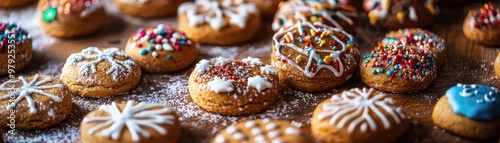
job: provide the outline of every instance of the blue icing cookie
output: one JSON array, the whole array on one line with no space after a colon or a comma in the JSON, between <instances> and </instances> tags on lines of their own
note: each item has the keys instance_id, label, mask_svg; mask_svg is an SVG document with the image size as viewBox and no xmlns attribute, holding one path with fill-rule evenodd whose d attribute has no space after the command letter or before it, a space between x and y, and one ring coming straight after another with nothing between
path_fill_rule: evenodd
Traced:
<instances>
[{"instance_id":1,"label":"blue icing cookie","mask_svg":"<svg viewBox=\"0 0 500 143\"><path fill-rule=\"evenodd\" d=\"M491 87L479 84L458 84L452 87L447 90L446 95L449 104L454 112L461 115L465 116L470 119L483 120L491 120L497 117L500 117L500 93L498 89Z\"/></svg>"}]
</instances>

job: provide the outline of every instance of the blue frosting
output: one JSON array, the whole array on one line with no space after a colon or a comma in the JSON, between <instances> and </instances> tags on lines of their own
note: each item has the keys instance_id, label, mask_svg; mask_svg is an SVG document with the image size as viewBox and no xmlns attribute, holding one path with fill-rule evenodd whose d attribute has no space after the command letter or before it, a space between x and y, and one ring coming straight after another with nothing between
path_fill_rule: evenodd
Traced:
<instances>
[{"instance_id":1,"label":"blue frosting","mask_svg":"<svg viewBox=\"0 0 500 143\"><path fill-rule=\"evenodd\" d=\"M479 84L458 84L452 87L447 90L446 95L449 104L454 112L461 115L465 116L470 119L481 120L491 120L497 117L500 117L500 93L498 89L491 87Z\"/></svg>"}]
</instances>

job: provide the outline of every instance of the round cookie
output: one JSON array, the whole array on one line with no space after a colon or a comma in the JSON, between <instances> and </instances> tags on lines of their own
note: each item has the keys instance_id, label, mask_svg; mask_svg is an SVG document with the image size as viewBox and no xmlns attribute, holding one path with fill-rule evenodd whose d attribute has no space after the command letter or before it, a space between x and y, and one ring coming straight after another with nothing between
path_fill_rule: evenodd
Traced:
<instances>
[{"instance_id":1,"label":"round cookie","mask_svg":"<svg viewBox=\"0 0 500 143\"><path fill-rule=\"evenodd\" d=\"M260 111L270 106L275 101L278 96L279 81L278 80L278 70L270 65L265 65L257 58L253 58L249 57L240 61L236 60L231 60L219 57L214 59L208 60L203 59L197 64L195 69L189 77L188 86L189 92L193 101L202 108L211 112L222 114L231 115L248 114Z\"/></svg>"},{"instance_id":2,"label":"round cookie","mask_svg":"<svg viewBox=\"0 0 500 143\"><path fill-rule=\"evenodd\" d=\"M69 116L72 108L72 98L70 93L67 88L63 85L61 81L54 77L47 75L37 75L39 74L25 78L22 76L8 81L0 85L0 107L5 110L0 110L0 115L5 118L0 118L1 126L6 128L30 130L41 129L60 123L67 117Z\"/></svg>"},{"instance_id":3,"label":"round cookie","mask_svg":"<svg viewBox=\"0 0 500 143\"><path fill-rule=\"evenodd\" d=\"M427 50L416 47L418 46L404 44L399 41L397 41L392 44L386 45L379 44L379 45L372 49L370 53L363 55L363 59L360 66L360 75L364 83L371 87L384 91L395 93L405 93L412 92L424 89L431 85L437 75L437 67L433 54Z\"/></svg>"},{"instance_id":4,"label":"round cookie","mask_svg":"<svg viewBox=\"0 0 500 143\"><path fill-rule=\"evenodd\" d=\"M155 27L145 29L141 28L129 38L125 51L144 71L155 73L177 71L187 67L197 60L198 54L196 45L181 32L176 31L172 27L161 24Z\"/></svg>"},{"instance_id":5,"label":"round cookie","mask_svg":"<svg viewBox=\"0 0 500 143\"><path fill-rule=\"evenodd\" d=\"M368 17L371 24L374 25L378 24L386 29L395 30L405 28L409 28L424 27L432 24L436 20L439 15L439 8L436 4L436 0L364 0L363 7L368 13Z\"/></svg>"},{"instance_id":6,"label":"round cookie","mask_svg":"<svg viewBox=\"0 0 500 143\"><path fill-rule=\"evenodd\" d=\"M299 90L311 92L322 91L337 87L345 83L354 75L359 63L360 56L357 49L357 45L354 41L353 36L340 29L327 26L320 23L316 23L312 24L306 21L299 21L293 26L281 30L273 36L273 44L271 56L271 60L272 64L279 69L279 78L282 83L286 83Z\"/></svg>"},{"instance_id":7,"label":"round cookie","mask_svg":"<svg viewBox=\"0 0 500 143\"><path fill-rule=\"evenodd\" d=\"M106 20L107 16L103 6L100 1L96 0L74 0L70 1L66 0L40 0L38 5L38 9L37 11L41 21L42 26L48 34L56 37L65 38L70 38L88 35L94 33L101 28L104 24Z\"/></svg>"},{"instance_id":8,"label":"round cookie","mask_svg":"<svg viewBox=\"0 0 500 143\"><path fill-rule=\"evenodd\" d=\"M452 87L447 90L445 95L441 97L434 107L432 118L436 126L459 135L467 137L487 139L500 137L500 109L500 93L497 88L476 84L458 84Z\"/></svg>"},{"instance_id":9,"label":"round cookie","mask_svg":"<svg viewBox=\"0 0 500 143\"><path fill-rule=\"evenodd\" d=\"M198 1L184 3L179 6L178 13L179 30L183 32L194 41L199 43L219 45L229 45L242 43L251 40L261 30L259 30L261 23L260 13L254 4L249 2L233 0L208 1L202 0L196 0Z\"/></svg>"},{"instance_id":10,"label":"round cookie","mask_svg":"<svg viewBox=\"0 0 500 143\"><path fill-rule=\"evenodd\" d=\"M281 0L247 0L250 2L254 3L258 9L259 9L261 13L264 18L269 18L269 19L273 18L273 17L276 12L278 8L279 3L280 5Z\"/></svg>"},{"instance_id":11,"label":"round cookie","mask_svg":"<svg viewBox=\"0 0 500 143\"><path fill-rule=\"evenodd\" d=\"M2 76L10 74L10 78L14 78L12 74L23 69L31 62L32 56L32 41L30 36L25 30L13 23L4 23L0 22L0 62L0 76Z\"/></svg>"},{"instance_id":12,"label":"round cookie","mask_svg":"<svg viewBox=\"0 0 500 143\"><path fill-rule=\"evenodd\" d=\"M154 18L166 16L175 14L179 5L185 1L186 0L114 0L120 10L124 13L134 16L146 18Z\"/></svg>"},{"instance_id":13,"label":"round cookie","mask_svg":"<svg viewBox=\"0 0 500 143\"><path fill-rule=\"evenodd\" d=\"M277 31L284 27L288 27L292 26L296 24L298 20L314 22L321 22L329 26L343 29L350 33L354 33L354 26L357 20L357 10L353 6L347 5L347 1L333 1L323 0L315 1L293 0L282 2L282 3L273 20L272 29L275 31Z\"/></svg>"},{"instance_id":14,"label":"round cookie","mask_svg":"<svg viewBox=\"0 0 500 143\"><path fill-rule=\"evenodd\" d=\"M497 56L495 61L494 62L494 67L495 75L498 77L500 77L500 51Z\"/></svg>"},{"instance_id":15,"label":"round cookie","mask_svg":"<svg viewBox=\"0 0 500 143\"><path fill-rule=\"evenodd\" d=\"M33 2L35 0L1 0L0 3L0 8L8 8L17 7L24 6Z\"/></svg>"},{"instance_id":16,"label":"round cookie","mask_svg":"<svg viewBox=\"0 0 500 143\"><path fill-rule=\"evenodd\" d=\"M356 143L360 142L381 143L394 141L404 134L410 124L400 106L395 108L394 101L383 93L377 91L372 88L369 89L365 88L361 89L355 88L348 91L344 91L340 94L335 95L319 104L316 108L313 113L311 128L313 134L315 138L323 142L328 143L340 142L345 143Z\"/></svg>"},{"instance_id":17,"label":"round cookie","mask_svg":"<svg viewBox=\"0 0 500 143\"><path fill-rule=\"evenodd\" d=\"M63 81L68 87L70 91L83 97L100 98L112 96L131 90L138 84L141 78L141 71L139 66L124 52L116 48L100 49L96 47L88 47L90 48L83 49L82 52L70 55L65 64L62 70L61 77Z\"/></svg>"},{"instance_id":18,"label":"round cookie","mask_svg":"<svg viewBox=\"0 0 500 143\"><path fill-rule=\"evenodd\" d=\"M290 122L281 120L272 120L267 118L265 119L242 121L228 127L218 132L212 141L212 143L234 143L238 142L261 143L269 142L276 143L308 143L314 141L298 127L291 124Z\"/></svg>"},{"instance_id":19,"label":"round cookie","mask_svg":"<svg viewBox=\"0 0 500 143\"><path fill-rule=\"evenodd\" d=\"M495 3L489 2L482 7L474 10L470 10L463 23L463 31L465 36L470 39L476 42L488 45L500 45L500 11L497 9Z\"/></svg>"},{"instance_id":20,"label":"round cookie","mask_svg":"<svg viewBox=\"0 0 500 143\"><path fill-rule=\"evenodd\" d=\"M148 143L175 143L180 138L181 130L180 122L176 113L170 108L159 104L129 101L126 103L116 103L114 102L110 105L103 105L98 109L87 114L81 123L80 128L81 141L84 143L120 143L125 142Z\"/></svg>"}]
</instances>

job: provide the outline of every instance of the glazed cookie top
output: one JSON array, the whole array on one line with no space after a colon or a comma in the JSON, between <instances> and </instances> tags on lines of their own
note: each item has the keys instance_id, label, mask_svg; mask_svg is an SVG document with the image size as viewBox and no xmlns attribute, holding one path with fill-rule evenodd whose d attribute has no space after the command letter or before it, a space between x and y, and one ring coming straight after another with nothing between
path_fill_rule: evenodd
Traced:
<instances>
[{"instance_id":1,"label":"glazed cookie top","mask_svg":"<svg viewBox=\"0 0 500 143\"><path fill-rule=\"evenodd\" d=\"M470 119L481 120L492 120L500 117L500 93L498 89L494 87L491 87L479 84L458 84L452 87L447 90L446 95L449 104L454 112L461 115L465 116Z\"/></svg>"},{"instance_id":2,"label":"glazed cookie top","mask_svg":"<svg viewBox=\"0 0 500 143\"><path fill-rule=\"evenodd\" d=\"M434 15L439 15L439 8L436 4L435 0L365 0L364 5L364 9L369 12L368 15L371 24L375 24L377 20L381 19L385 19L389 15L396 15L396 17L402 24L406 20L418 21L419 17L425 15L417 15L416 8L412 5L418 5L422 4ZM393 6L398 8L390 8Z\"/></svg>"},{"instance_id":3,"label":"glazed cookie top","mask_svg":"<svg viewBox=\"0 0 500 143\"><path fill-rule=\"evenodd\" d=\"M400 43L403 45L409 45L416 46L417 48L426 50L431 53L436 54L436 52L441 52L445 50L445 48L444 39L441 38L435 34L429 31L418 28L408 28L404 29L401 29L397 31L391 31L385 35L387 36L382 40L382 45L387 45L396 44L396 45Z\"/></svg>"},{"instance_id":4,"label":"glazed cookie top","mask_svg":"<svg viewBox=\"0 0 500 143\"><path fill-rule=\"evenodd\" d=\"M172 27L163 25L164 24L159 24L158 26L146 29L140 28L136 31L131 39L132 42L131 45L133 47L141 48L140 54L144 56L148 55L150 52L152 57L158 58L158 52L162 51L166 51L170 52L175 51L180 51L182 47L183 49L192 45L192 41L186 37L184 33L176 31ZM171 59L172 57L170 54L165 57L161 57L164 58Z\"/></svg>"},{"instance_id":5,"label":"glazed cookie top","mask_svg":"<svg viewBox=\"0 0 500 143\"><path fill-rule=\"evenodd\" d=\"M500 13L495 4L491 2L487 2L489 3L484 4L484 6L480 8L473 11L472 18L470 22L474 27L479 28L485 28L483 27L490 28L496 28L499 24L500 26Z\"/></svg>"},{"instance_id":6,"label":"glazed cookie top","mask_svg":"<svg viewBox=\"0 0 500 143\"><path fill-rule=\"evenodd\" d=\"M178 14L184 14L185 12L189 21L189 26L194 27L198 25L206 24L210 25L212 29L216 29L218 30L228 25L235 25L241 28L246 27L247 21L250 16L258 11L255 5L252 3L241 0L197 0L194 2L187 2L180 5L178 9Z\"/></svg>"},{"instance_id":7,"label":"glazed cookie top","mask_svg":"<svg viewBox=\"0 0 500 143\"><path fill-rule=\"evenodd\" d=\"M3 53L4 49L8 49L9 44L10 45L23 43L30 39L30 35L23 29L16 24L9 22L11 23L6 23L0 22L0 53Z\"/></svg>"},{"instance_id":8,"label":"glazed cookie top","mask_svg":"<svg viewBox=\"0 0 500 143\"><path fill-rule=\"evenodd\" d=\"M166 135L170 132L164 127L165 125L172 126L176 124L177 116L172 109L159 104L147 103L141 102L137 103L133 101L127 101L127 104L117 104L114 102L110 105L103 105L97 110L90 113L83 119L82 124L87 124L91 126L88 130L88 134L106 137L116 141L121 139L126 129L130 134L132 141L137 142L141 141L141 138L146 138L150 137L152 133L149 131L154 131L162 135Z\"/></svg>"},{"instance_id":9,"label":"glazed cookie top","mask_svg":"<svg viewBox=\"0 0 500 143\"><path fill-rule=\"evenodd\" d=\"M273 36L273 44L276 49L275 54L277 60L291 65L302 72L309 77L313 77L321 70L330 70L335 76L339 77L343 75L345 70L349 70L347 64L353 64L357 65L356 56L359 57L359 53L356 47L353 36L338 28L332 28L320 23L315 23L313 24L307 21L298 21L296 24L290 27L282 29Z\"/></svg>"},{"instance_id":10,"label":"glazed cookie top","mask_svg":"<svg viewBox=\"0 0 500 143\"><path fill-rule=\"evenodd\" d=\"M394 102L391 98L382 93L377 91L372 88L368 89L364 88L363 89L355 88L347 91L343 91L340 95L336 95L321 104L322 109L317 116L319 120L327 122L332 126L335 126L340 129L345 129L350 133L357 132L364 133L368 131L386 130L396 125L400 124L407 118L400 107L395 107Z\"/></svg>"},{"instance_id":11,"label":"glazed cookie top","mask_svg":"<svg viewBox=\"0 0 500 143\"><path fill-rule=\"evenodd\" d=\"M88 16L91 13L98 8L102 6L100 0L40 0L40 7L42 11L42 20L46 22L51 22L55 20L59 17L68 17L76 14L83 18Z\"/></svg>"},{"instance_id":12,"label":"glazed cookie top","mask_svg":"<svg viewBox=\"0 0 500 143\"><path fill-rule=\"evenodd\" d=\"M291 142L307 142L308 140L304 139L304 136L300 128L293 125L285 121L271 120L266 118L261 120L251 120L237 123L228 127L224 130L220 131L218 135L215 137L214 142L216 143L239 142L270 142L274 143Z\"/></svg>"}]
</instances>

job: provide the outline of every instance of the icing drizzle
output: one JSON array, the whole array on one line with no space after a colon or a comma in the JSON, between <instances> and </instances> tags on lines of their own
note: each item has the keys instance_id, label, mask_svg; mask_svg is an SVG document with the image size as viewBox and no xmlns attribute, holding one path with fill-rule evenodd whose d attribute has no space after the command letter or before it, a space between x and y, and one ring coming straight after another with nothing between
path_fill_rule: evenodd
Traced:
<instances>
[{"instance_id":1,"label":"icing drizzle","mask_svg":"<svg viewBox=\"0 0 500 143\"><path fill-rule=\"evenodd\" d=\"M215 143L222 143L234 141L240 142L251 141L256 142L260 142L258 143L264 142L281 143L286 142L285 139L286 137L295 136L300 136L302 133L298 127L292 125L286 128L278 125L277 122L266 118L262 120L253 120L237 123L240 124L244 124L244 126L242 127L235 125L231 125L221 132L225 134L220 134L215 137ZM242 132L243 129L250 130L250 134L246 134L245 132Z\"/></svg>"},{"instance_id":2,"label":"icing drizzle","mask_svg":"<svg viewBox=\"0 0 500 143\"><path fill-rule=\"evenodd\" d=\"M470 119L485 120L491 120L500 117L500 93L498 89L494 87L491 87L479 84L458 84L452 87L447 90L446 95L449 104L452 108L455 113L465 116Z\"/></svg>"}]
</instances>

